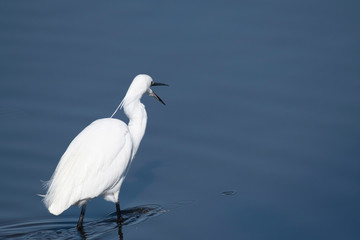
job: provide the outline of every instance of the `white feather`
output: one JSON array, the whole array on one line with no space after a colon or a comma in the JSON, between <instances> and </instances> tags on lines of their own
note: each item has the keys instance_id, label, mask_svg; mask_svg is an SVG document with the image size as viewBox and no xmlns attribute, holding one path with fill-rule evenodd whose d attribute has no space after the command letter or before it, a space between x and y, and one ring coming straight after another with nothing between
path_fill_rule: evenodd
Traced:
<instances>
[{"instance_id":1,"label":"white feather","mask_svg":"<svg viewBox=\"0 0 360 240\"><path fill-rule=\"evenodd\" d=\"M131 84L124 98L111 117L97 120L89 125L74 138L61 158L51 178L46 184L47 192L43 200L50 213L56 215L60 214L72 205L81 205L86 204L89 200L102 195L107 200L113 202L118 202L118 197L121 186L145 132L147 121L147 114L144 106L140 101L141 97L146 93L152 92L150 88L152 81L151 77L147 75L138 75ZM129 119L128 125L117 119L112 118L117 110L123 108L125 113Z\"/></svg>"},{"instance_id":2,"label":"white feather","mask_svg":"<svg viewBox=\"0 0 360 240\"><path fill-rule=\"evenodd\" d=\"M83 200L87 200L103 195L107 200L111 199L115 203L118 199L118 191L115 189L116 185L121 184L126 174L126 170L129 166L131 162L132 143L128 127L125 123L117 119L110 118L106 118L95 121L83 130L70 144L60 161L53 175L48 184L49 188L47 193L44 199L44 203L52 214L58 215L72 205L77 204L81 204Z\"/></svg>"}]
</instances>

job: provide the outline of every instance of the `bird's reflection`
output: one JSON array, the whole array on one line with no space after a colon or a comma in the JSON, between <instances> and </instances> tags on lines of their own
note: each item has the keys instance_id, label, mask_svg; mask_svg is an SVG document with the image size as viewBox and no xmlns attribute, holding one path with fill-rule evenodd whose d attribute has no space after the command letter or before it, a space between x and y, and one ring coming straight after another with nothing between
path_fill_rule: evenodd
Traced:
<instances>
[{"instance_id":1,"label":"bird's reflection","mask_svg":"<svg viewBox=\"0 0 360 240\"><path fill-rule=\"evenodd\" d=\"M85 228L80 228L82 229L77 229L77 231L78 231L81 238L81 239L85 240L88 239L89 235L84 229ZM123 237L122 224L120 223L118 223L116 227L117 228L117 232L120 240L121 240L125 239Z\"/></svg>"},{"instance_id":2,"label":"bird's reflection","mask_svg":"<svg viewBox=\"0 0 360 240\"><path fill-rule=\"evenodd\" d=\"M168 211L158 205L144 205L122 210L121 214L123 221L118 222L117 212L112 213L100 219L84 221L83 227L78 230L75 224L77 219L70 220L66 218L60 220L57 218L55 222L50 219L36 220L21 223L11 224L0 226L0 239L105 239L103 238L109 239L109 236L112 236L111 239L124 239L123 229L130 225L136 225L153 217L158 216Z\"/></svg>"},{"instance_id":3,"label":"bird's reflection","mask_svg":"<svg viewBox=\"0 0 360 240\"><path fill-rule=\"evenodd\" d=\"M77 229L78 233L83 240L87 239L99 234L98 230L103 231L103 233L108 233L106 232L112 231L116 228L119 239L122 240L124 239L123 231L123 227L127 225L131 225L139 223L151 217L160 215L165 212L159 205L147 205L145 206L139 206L132 208L126 209L121 211L122 220L123 221L119 222L117 217L117 213L115 212L109 215L103 219L96 221L89 222L84 224L83 228Z\"/></svg>"},{"instance_id":4,"label":"bird's reflection","mask_svg":"<svg viewBox=\"0 0 360 240\"><path fill-rule=\"evenodd\" d=\"M82 229L77 229L80 235L83 240L87 239L87 234L84 230L84 228L80 228Z\"/></svg>"},{"instance_id":5,"label":"bird's reflection","mask_svg":"<svg viewBox=\"0 0 360 240\"><path fill-rule=\"evenodd\" d=\"M120 224L122 223L118 224L117 228L118 226L118 231L119 239L121 240L125 239L123 238L122 225L122 224Z\"/></svg>"}]
</instances>

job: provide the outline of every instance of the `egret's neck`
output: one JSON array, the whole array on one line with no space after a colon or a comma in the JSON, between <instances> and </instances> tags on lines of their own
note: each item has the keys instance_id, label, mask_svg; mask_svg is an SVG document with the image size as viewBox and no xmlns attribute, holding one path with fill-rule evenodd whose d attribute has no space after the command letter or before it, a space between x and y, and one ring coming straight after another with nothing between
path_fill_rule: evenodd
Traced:
<instances>
[{"instance_id":1,"label":"egret's neck","mask_svg":"<svg viewBox=\"0 0 360 240\"><path fill-rule=\"evenodd\" d=\"M129 119L128 128L129 128L133 143L133 150L132 157L134 157L137 151L146 129L147 119L147 114L145 108L145 106L139 100L128 104L124 105L124 111L126 115Z\"/></svg>"}]
</instances>

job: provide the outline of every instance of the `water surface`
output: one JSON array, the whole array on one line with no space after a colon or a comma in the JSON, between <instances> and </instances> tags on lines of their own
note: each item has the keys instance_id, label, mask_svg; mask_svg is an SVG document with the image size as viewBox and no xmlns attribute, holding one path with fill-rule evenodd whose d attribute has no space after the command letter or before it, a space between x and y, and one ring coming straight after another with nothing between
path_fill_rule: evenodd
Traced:
<instances>
[{"instance_id":1,"label":"water surface","mask_svg":"<svg viewBox=\"0 0 360 240\"><path fill-rule=\"evenodd\" d=\"M124 95L133 77L140 73L149 73L156 81L168 83L171 87L153 89L167 103L166 107L145 95L143 99L148 111L148 127L138 153L121 190L120 199L122 209L137 209L143 206L157 206L154 216L140 214L146 221L135 221L122 227L123 238L174 239L355 239L359 237L359 184L360 90L359 3L355 1L194 1L190 2L144 1L118 2L74 1L0 1L0 204L0 237L5 238L38 238L59 237L115 239L120 235L112 216L116 206L101 199L89 202L85 218L85 236L74 229L81 209L72 207L57 218L49 214L37 194L44 193L41 181L49 179L67 145L83 128L96 119L110 116ZM119 118L127 121L124 114L117 114Z\"/></svg>"}]
</instances>

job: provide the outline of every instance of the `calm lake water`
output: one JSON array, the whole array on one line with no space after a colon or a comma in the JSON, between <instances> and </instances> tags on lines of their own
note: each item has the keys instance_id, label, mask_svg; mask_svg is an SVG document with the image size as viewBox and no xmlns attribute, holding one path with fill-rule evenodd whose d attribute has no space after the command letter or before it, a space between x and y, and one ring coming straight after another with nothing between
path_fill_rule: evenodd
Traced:
<instances>
[{"instance_id":1,"label":"calm lake water","mask_svg":"<svg viewBox=\"0 0 360 240\"><path fill-rule=\"evenodd\" d=\"M360 239L360 176L359 172L360 142L360 18L358 1L176 1L0 1L0 238L37 239L202 239ZM84 232L78 232L75 227L80 211L79 207L72 207L58 217L49 214L37 194L43 194L42 181L48 180L69 143L81 130L95 119L109 117L123 97L132 79L139 73L148 73L156 81L168 83L170 87L153 89L168 105L159 104L155 99L144 96L149 118L146 134L120 193L120 201L126 220L120 230L115 223L115 205L98 198L89 202L85 218ZM116 117L128 121L122 112Z\"/></svg>"}]
</instances>

